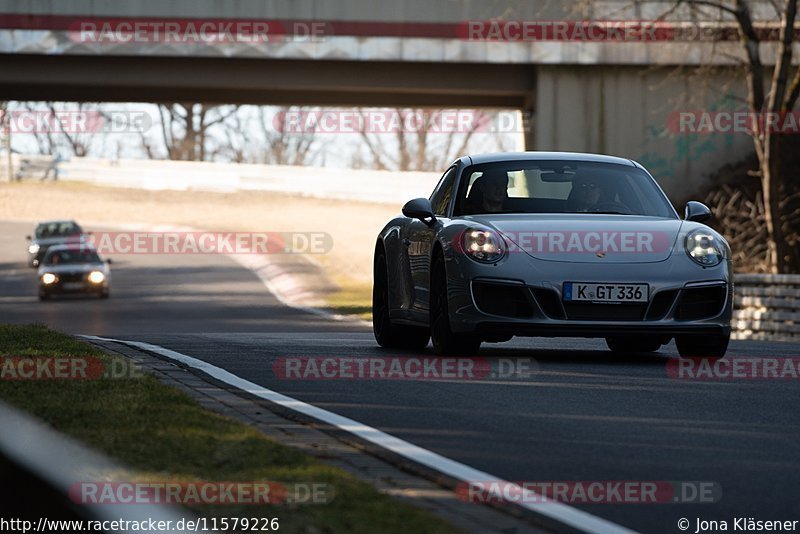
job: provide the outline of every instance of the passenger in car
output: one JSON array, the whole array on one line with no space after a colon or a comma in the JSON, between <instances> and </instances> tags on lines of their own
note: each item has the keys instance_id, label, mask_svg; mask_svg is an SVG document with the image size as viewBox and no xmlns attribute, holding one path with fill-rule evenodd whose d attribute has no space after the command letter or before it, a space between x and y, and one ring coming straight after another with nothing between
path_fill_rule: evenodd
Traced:
<instances>
[{"instance_id":1,"label":"passenger in car","mask_svg":"<svg viewBox=\"0 0 800 534\"><path fill-rule=\"evenodd\" d=\"M506 211L506 201L508 198L508 191L509 179L506 172L495 172L487 171L474 182L471 189L466 202L467 213L493 213Z\"/></svg>"}]
</instances>

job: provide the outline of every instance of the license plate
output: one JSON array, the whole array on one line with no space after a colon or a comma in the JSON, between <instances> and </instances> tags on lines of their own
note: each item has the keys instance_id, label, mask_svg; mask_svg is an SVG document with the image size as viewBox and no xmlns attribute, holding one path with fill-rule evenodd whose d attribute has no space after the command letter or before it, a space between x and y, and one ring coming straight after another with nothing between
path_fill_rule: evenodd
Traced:
<instances>
[{"instance_id":1,"label":"license plate","mask_svg":"<svg viewBox=\"0 0 800 534\"><path fill-rule=\"evenodd\" d=\"M582 283L578 282L565 282L563 289L563 300L568 301L605 302L648 302L649 298L649 284Z\"/></svg>"},{"instance_id":2,"label":"license plate","mask_svg":"<svg viewBox=\"0 0 800 534\"><path fill-rule=\"evenodd\" d=\"M63 289L66 290L71 290L82 289L84 286L82 282L70 282L68 283L64 283L63 285Z\"/></svg>"}]
</instances>

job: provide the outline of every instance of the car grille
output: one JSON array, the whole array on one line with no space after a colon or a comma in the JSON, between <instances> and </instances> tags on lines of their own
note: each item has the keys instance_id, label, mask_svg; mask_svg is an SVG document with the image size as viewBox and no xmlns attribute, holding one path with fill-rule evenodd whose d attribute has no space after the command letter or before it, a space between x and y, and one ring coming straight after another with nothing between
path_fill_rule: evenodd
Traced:
<instances>
[{"instance_id":1,"label":"car grille","mask_svg":"<svg viewBox=\"0 0 800 534\"><path fill-rule=\"evenodd\" d=\"M668 313L678 294L678 290L668 290L664 291L661 291L655 294L647 311L646 320L658 320L663 318Z\"/></svg>"},{"instance_id":2,"label":"car grille","mask_svg":"<svg viewBox=\"0 0 800 534\"><path fill-rule=\"evenodd\" d=\"M565 302L564 306L568 319L575 320L616 321L633 321L642 320L647 304L603 304L576 302Z\"/></svg>"},{"instance_id":3,"label":"car grille","mask_svg":"<svg viewBox=\"0 0 800 534\"><path fill-rule=\"evenodd\" d=\"M551 318L558 319L565 319L565 317L559 295L555 290L542 288L531 288L534 297L545 315Z\"/></svg>"},{"instance_id":4,"label":"car grille","mask_svg":"<svg viewBox=\"0 0 800 534\"><path fill-rule=\"evenodd\" d=\"M681 293L675 316L676 320L686 321L703 319L717 316L721 313L724 306L727 289L727 285L721 285L713 287L691 288L681 290Z\"/></svg>"},{"instance_id":5,"label":"car grille","mask_svg":"<svg viewBox=\"0 0 800 534\"><path fill-rule=\"evenodd\" d=\"M635 303L605 304L581 302L562 302L559 293L552 289L537 287L529 288L536 302L547 317L564 320L623 321L661 320L666 316L677 300L675 320L695 320L712 317L721 313L725 303L726 286L695 288L679 290L667 290L656 293L649 303ZM520 312L521 308L515 308L515 302L521 302L522 288L514 286L501 286L497 284L483 284L492 286L490 298L497 302L481 304L475 288L478 284L473 284L477 306L488 313L513 317L524 317L533 315L533 310L528 315L528 308L524 307L525 312ZM505 288L506 292L495 290L499 287Z\"/></svg>"},{"instance_id":6,"label":"car grille","mask_svg":"<svg viewBox=\"0 0 800 534\"><path fill-rule=\"evenodd\" d=\"M58 275L59 283L65 283L82 282L84 278L84 273L64 273Z\"/></svg>"},{"instance_id":7,"label":"car grille","mask_svg":"<svg viewBox=\"0 0 800 534\"><path fill-rule=\"evenodd\" d=\"M534 308L528 297L528 292L524 286L477 281L472 284L473 297L478 308L485 313L494 315L517 318L526 318L534 315Z\"/></svg>"}]
</instances>

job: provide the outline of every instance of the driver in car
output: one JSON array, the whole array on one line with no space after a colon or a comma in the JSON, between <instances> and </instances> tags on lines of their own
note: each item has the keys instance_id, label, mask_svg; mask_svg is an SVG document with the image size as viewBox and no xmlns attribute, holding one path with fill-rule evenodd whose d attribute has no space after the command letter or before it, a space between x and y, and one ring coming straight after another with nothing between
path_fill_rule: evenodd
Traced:
<instances>
[{"instance_id":1,"label":"driver in car","mask_svg":"<svg viewBox=\"0 0 800 534\"><path fill-rule=\"evenodd\" d=\"M571 196L575 212L589 212L594 211L600 200L601 196L601 188L595 181L587 178L573 180L573 186Z\"/></svg>"},{"instance_id":2,"label":"driver in car","mask_svg":"<svg viewBox=\"0 0 800 534\"><path fill-rule=\"evenodd\" d=\"M467 199L467 205L468 213L495 213L505 211L508 194L509 177L507 173L502 171L487 171L480 177L474 183Z\"/></svg>"}]
</instances>

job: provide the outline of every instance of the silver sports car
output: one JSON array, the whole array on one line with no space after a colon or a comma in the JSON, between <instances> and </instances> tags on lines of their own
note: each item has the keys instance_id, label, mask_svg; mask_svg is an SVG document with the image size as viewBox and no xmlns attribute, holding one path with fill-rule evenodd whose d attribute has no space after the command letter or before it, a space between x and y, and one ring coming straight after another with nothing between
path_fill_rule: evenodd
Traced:
<instances>
[{"instance_id":1,"label":"silver sports car","mask_svg":"<svg viewBox=\"0 0 800 534\"><path fill-rule=\"evenodd\" d=\"M417 349L426 346L430 338L437 354L474 354L483 342L503 342L515 336L559 336L604 338L610 350L625 352L654 352L674 338L681 356L723 357L729 343L733 296L730 247L721 235L702 223L711 217L710 209L698 202L688 202L682 220L652 176L639 164L628 159L590 154L528 152L461 157L444 173L429 199L412 199L402 208L403 215L388 222L379 234L374 251L373 328L377 342L384 347Z\"/></svg>"}]
</instances>

